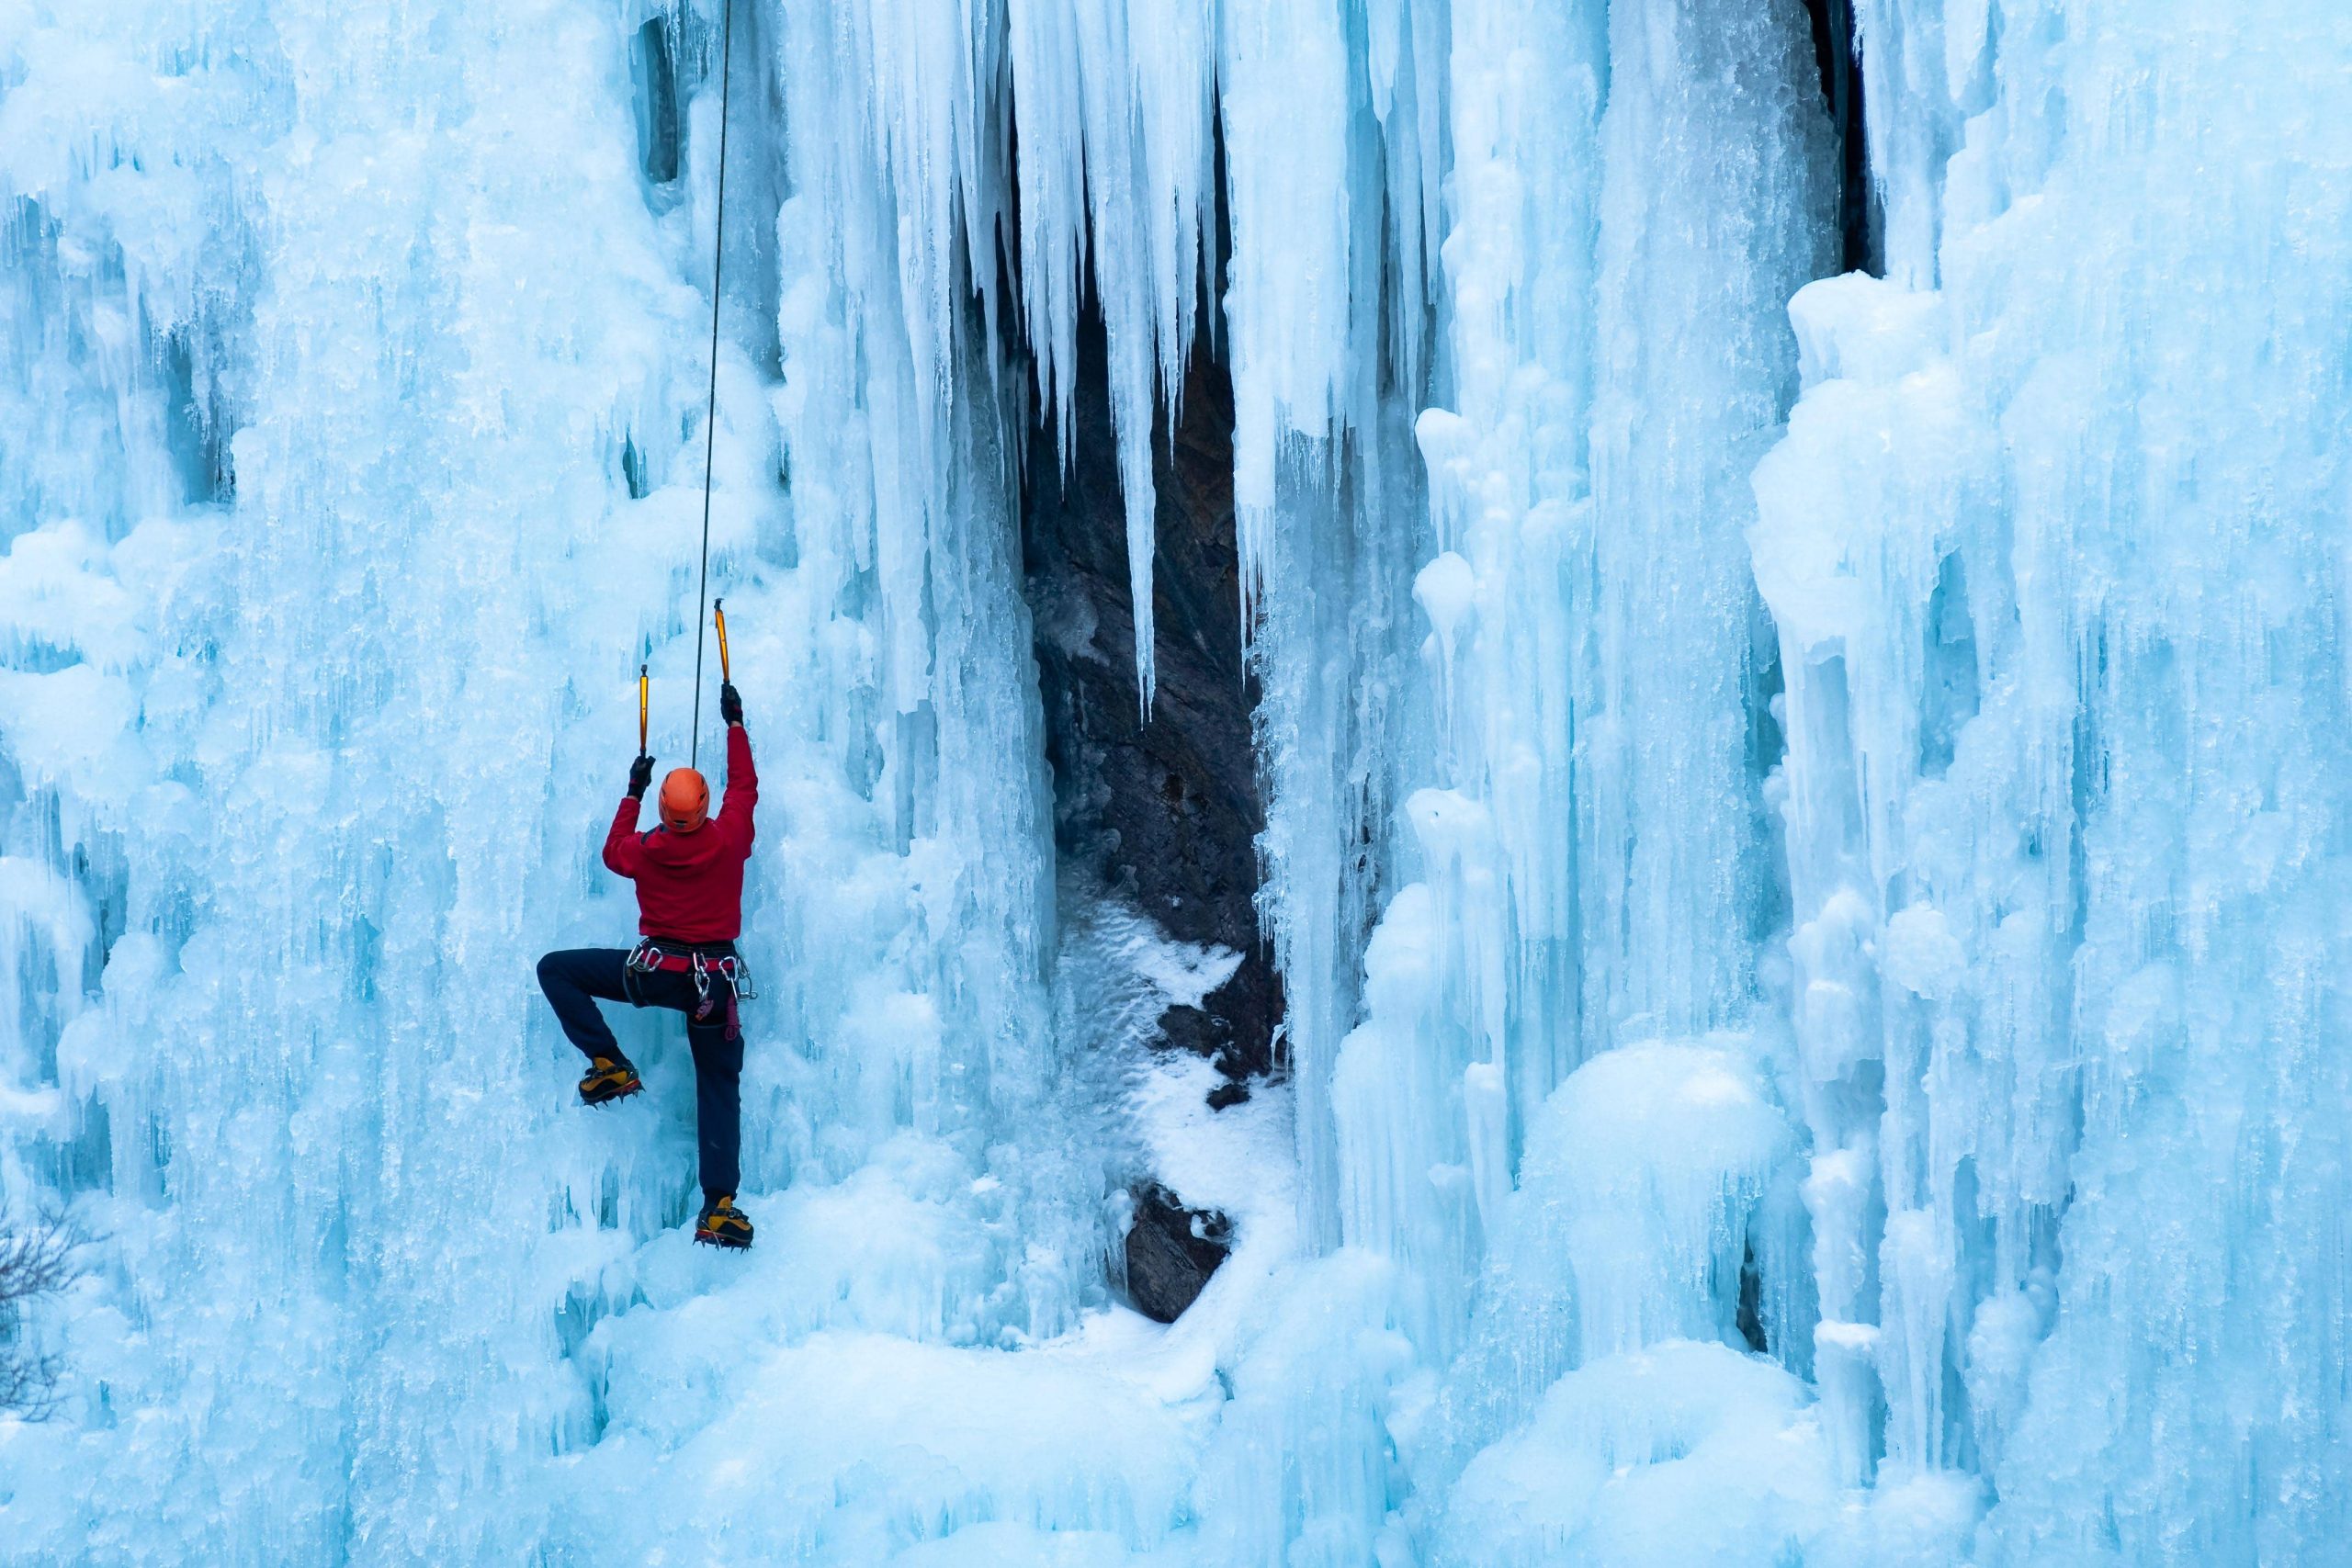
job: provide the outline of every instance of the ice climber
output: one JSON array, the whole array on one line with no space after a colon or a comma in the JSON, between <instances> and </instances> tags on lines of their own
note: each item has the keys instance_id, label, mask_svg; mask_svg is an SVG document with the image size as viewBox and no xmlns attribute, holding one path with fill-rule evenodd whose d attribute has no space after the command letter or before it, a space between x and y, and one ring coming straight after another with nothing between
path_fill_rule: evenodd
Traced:
<instances>
[{"instance_id":1,"label":"ice climber","mask_svg":"<svg viewBox=\"0 0 2352 1568\"><path fill-rule=\"evenodd\" d=\"M733 1249L751 1246L754 1227L733 1203L739 1179L740 1078L743 1052L737 1001L752 994L737 951L744 867L753 841L757 780L736 688L722 684L719 708L727 726L727 784L719 812L710 816L707 781L692 768L673 769L663 780L658 798L660 825L647 832L637 829L641 799L651 779L653 758L640 753L632 765L627 795L616 812L602 853L606 867L636 883L641 938L633 949L591 948L550 952L538 964L538 979L568 1037L591 1063L579 1087L582 1102L597 1106L637 1094L644 1086L595 1004L601 999L683 1011L695 1070L700 1179L705 1198L694 1240Z\"/></svg>"}]
</instances>

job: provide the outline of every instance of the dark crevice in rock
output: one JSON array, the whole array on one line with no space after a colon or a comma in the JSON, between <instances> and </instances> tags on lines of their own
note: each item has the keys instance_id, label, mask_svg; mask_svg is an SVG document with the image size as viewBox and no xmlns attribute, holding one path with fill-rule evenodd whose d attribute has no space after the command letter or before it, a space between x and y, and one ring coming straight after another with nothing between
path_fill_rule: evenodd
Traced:
<instances>
[{"instance_id":1,"label":"dark crevice in rock","mask_svg":"<svg viewBox=\"0 0 2352 1568\"><path fill-rule=\"evenodd\" d=\"M1954 759L1959 733L1979 710L1981 674L1964 562L1959 550L1943 557L1928 609L1922 659L1924 675L1919 728L1919 773L1926 778L1944 777Z\"/></svg>"},{"instance_id":2,"label":"dark crevice in rock","mask_svg":"<svg viewBox=\"0 0 2352 1568\"><path fill-rule=\"evenodd\" d=\"M1229 373L1219 349L1218 286L1227 251L1221 144L1216 167L1219 209L1201 295L1200 328L1175 408L1159 407L1153 434L1156 539L1153 580L1156 700L1148 719L1140 711L1124 502L1109 400L1105 323L1091 299L1080 320L1067 446L1044 409L1033 412L1020 474L1024 591L1032 615L1046 755L1053 776L1055 840L1066 922L1088 918L1071 900L1107 900L1143 914L1171 940L1238 954L1232 975L1196 1007L1170 1007L1144 1027L1144 1044L1207 1057L1221 1070L1206 1101L1219 1111L1250 1097L1249 1081L1269 1074L1283 1004L1280 983L1257 920L1258 838L1265 822L1252 736L1258 685L1244 661L1232 487L1234 409ZM1224 1216L1191 1210L1148 1171L1136 1174L1118 1283L1139 1312L1168 1323L1192 1304L1232 1246ZM1031 363L1015 322L1020 258L1017 209L998 228L1000 343L1012 365Z\"/></svg>"},{"instance_id":3,"label":"dark crevice in rock","mask_svg":"<svg viewBox=\"0 0 2352 1568\"><path fill-rule=\"evenodd\" d=\"M671 44L671 21L661 15L648 19L638 30L630 57L641 174L650 183L661 186L677 179L680 170L680 128L676 80Z\"/></svg>"},{"instance_id":4,"label":"dark crevice in rock","mask_svg":"<svg viewBox=\"0 0 2352 1568\"><path fill-rule=\"evenodd\" d=\"M1746 1247L1739 1273L1736 1309L1736 1326L1743 1341L1750 1351L1758 1355L1770 1355L1771 1348L1761 1314L1762 1280L1751 1243Z\"/></svg>"},{"instance_id":5,"label":"dark crevice in rock","mask_svg":"<svg viewBox=\"0 0 2352 1568\"><path fill-rule=\"evenodd\" d=\"M1242 659L1231 480L1232 395L1225 367L1202 342L1189 365L1173 433L1154 443L1158 537L1154 585L1158 694L1148 723L1140 716L1123 503L1108 399L1104 327L1091 309L1080 329L1070 450L1058 452L1049 428L1033 433L1023 505L1024 565L1034 621L1048 761L1054 775L1057 852L1097 886L1143 911L1175 940L1241 953L1236 973L1198 1009L1172 1008L1160 1022L1165 1043L1215 1059L1231 1081L1266 1073L1282 1004L1279 985L1257 924L1257 837L1264 822L1250 736L1256 689Z\"/></svg>"},{"instance_id":6,"label":"dark crevice in rock","mask_svg":"<svg viewBox=\"0 0 2352 1568\"><path fill-rule=\"evenodd\" d=\"M1775 843L1781 831L1778 814L1769 802L1770 776L1786 763L1788 746L1783 726L1785 682L1777 625L1759 600L1752 601L1751 649L1743 675L1744 707L1747 723L1747 800L1758 843ZM1760 943L1789 929L1795 908L1784 852L1770 855L1770 870L1751 886L1746 931L1749 940Z\"/></svg>"},{"instance_id":7,"label":"dark crevice in rock","mask_svg":"<svg viewBox=\"0 0 2352 1568\"><path fill-rule=\"evenodd\" d=\"M234 499L235 486L230 438L233 433L209 377L198 377L199 343L195 332L183 330L165 334L159 343L165 414L164 437L190 504L227 503Z\"/></svg>"},{"instance_id":8,"label":"dark crevice in rock","mask_svg":"<svg viewBox=\"0 0 2352 1568\"><path fill-rule=\"evenodd\" d=\"M734 8L730 110L734 130L727 148L725 262L726 330L766 378L782 379L784 369L779 315L783 273L775 217L792 192L785 152L790 131L774 32L778 24L764 7L726 0ZM710 67L715 75L720 61L719 39L712 39Z\"/></svg>"},{"instance_id":9,"label":"dark crevice in rock","mask_svg":"<svg viewBox=\"0 0 2352 1568\"><path fill-rule=\"evenodd\" d=\"M1883 275L1882 220L1877 196L1870 176L1863 100L1864 78L1858 60L1851 0L1806 0L1824 97L1834 128L1840 167L1840 270Z\"/></svg>"}]
</instances>

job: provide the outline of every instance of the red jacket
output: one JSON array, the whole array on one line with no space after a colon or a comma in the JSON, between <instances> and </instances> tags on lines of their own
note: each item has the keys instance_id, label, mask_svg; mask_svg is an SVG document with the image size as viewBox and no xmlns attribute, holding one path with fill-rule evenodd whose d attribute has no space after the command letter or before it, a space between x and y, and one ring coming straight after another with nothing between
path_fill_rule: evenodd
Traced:
<instances>
[{"instance_id":1,"label":"red jacket","mask_svg":"<svg viewBox=\"0 0 2352 1568\"><path fill-rule=\"evenodd\" d=\"M676 834L661 826L641 833L637 829L640 801L626 796L617 808L603 851L608 869L637 883L641 934L689 943L731 941L740 934L742 874L753 841L757 778L747 737L740 725L727 728L727 778L719 810L693 833Z\"/></svg>"}]
</instances>

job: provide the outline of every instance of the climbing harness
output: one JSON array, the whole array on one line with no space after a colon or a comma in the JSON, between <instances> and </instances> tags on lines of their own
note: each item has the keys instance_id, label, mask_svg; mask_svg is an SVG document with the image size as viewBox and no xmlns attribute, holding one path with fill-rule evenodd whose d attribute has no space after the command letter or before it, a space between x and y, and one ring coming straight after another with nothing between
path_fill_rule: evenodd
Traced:
<instances>
[{"instance_id":1,"label":"climbing harness","mask_svg":"<svg viewBox=\"0 0 2352 1568\"><path fill-rule=\"evenodd\" d=\"M741 1038L739 1002L759 999L747 964L734 953L717 953L691 944L664 945L654 938L641 938L627 959L627 971L631 976L659 973L687 974L693 977L698 1004L692 1020L697 1023L708 1022L719 1004L712 994L712 976L717 976L726 986L725 1013L727 1039ZM639 1006L646 1005L637 997L634 979L630 980L631 1000Z\"/></svg>"},{"instance_id":2,"label":"climbing harness","mask_svg":"<svg viewBox=\"0 0 2352 1568\"><path fill-rule=\"evenodd\" d=\"M706 421L706 471L701 547L701 583L698 595L695 682L690 765L698 765L699 721L704 639L702 606L708 603L708 553L715 451L715 418L719 343L721 285L723 278L724 212L729 96L731 90L731 0L721 0L722 17L721 114L716 220L714 225L714 270L709 378ZM723 626L721 635L723 668L725 663Z\"/></svg>"}]
</instances>

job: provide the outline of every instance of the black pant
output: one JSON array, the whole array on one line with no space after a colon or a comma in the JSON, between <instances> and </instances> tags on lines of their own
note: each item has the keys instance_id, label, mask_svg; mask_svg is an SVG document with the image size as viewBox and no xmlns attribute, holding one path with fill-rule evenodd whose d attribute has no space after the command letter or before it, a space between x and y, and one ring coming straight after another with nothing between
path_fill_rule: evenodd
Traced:
<instances>
[{"instance_id":1,"label":"black pant","mask_svg":"<svg viewBox=\"0 0 2352 1568\"><path fill-rule=\"evenodd\" d=\"M686 1014L688 1037L696 1075L700 1180L707 1199L734 1194L739 1182L741 1038L728 1039L725 980L711 976L712 994L717 1003L707 1023L693 1021L699 1001L692 975L674 973L629 974L627 949L591 948L550 953L538 961L537 977L570 1041L586 1055L620 1063L628 1061L596 1004L598 999L672 1009Z\"/></svg>"}]
</instances>

